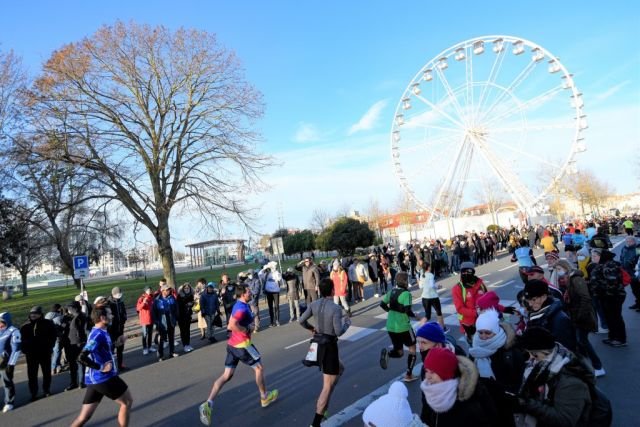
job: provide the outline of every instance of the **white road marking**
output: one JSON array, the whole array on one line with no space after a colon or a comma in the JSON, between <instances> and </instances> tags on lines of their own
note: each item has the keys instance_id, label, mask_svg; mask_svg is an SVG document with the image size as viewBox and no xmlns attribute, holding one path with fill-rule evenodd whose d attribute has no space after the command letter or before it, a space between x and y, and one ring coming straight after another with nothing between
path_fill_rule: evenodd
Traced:
<instances>
[{"instance_id":1,"label":"white road marking","mask_svg":"<svg viewBox=\"0 0 640 427\"><path fill-rule=\"evenodd\" d=\"M309 343L310 338L308 338L306 339L288 346L283 349L287 350L289 349L305 343Z\"/></svg>"},{"instance_id":2,"label":"white road marking","mask_svg":"<svg viewBox=\"0 0 640 427\"><path fill-rule=\"evenodd\" d=\"M485 274L477 276L478 277L482 278L483 277L489 276L491 273L485 273Z\"/></svg>"},{"instance_id":3,"label":"white road marking","mask_svg":"<svg viewBox=\"0 0 640 427\"><path fill-rule=\"evenodd\" d=\"M504 268L497 270L500 271L504 271L511 268L518 266L518 264L512 264Z\"/></svg>"},{"instance_id":4,"label":"white road marking","mask_svg":"<svg viewBox=\"0 0 640 427\"><path fill-rule=\"evenodd\" d=\"M387 394L390 386L396 381L400 381L403 376L402 374L401 376L397 377L366 395L347 407L338 412L322 423L322 427L337 427L345 424L354 418L358 417L367 407L372 402L383 395ZM419 376L422 368L422 363L418 363L414 366L413 375Z\"/></svg>"},{"instance_id":5,"label":"white road marking","mask_svg":"<svg viewBox=\"0 0 640 427\"><path fill-rule=\"evenodd\" d=\"M494 283L496 284L490 285L490 287L495 288L500 288L508 285L514 283L514 280L510 280L500 285L498 285L501 281Z\"/></svg>"},{"instance_id":6,"label":"white road marking","mask_svg":"<svg viewBox=\"0 0 640 427\"><path fill-rule=\"evenodd\" d=\"M377 331L376 329L369 328L365 328L352 325L343 335L339 337L340 341L344 340L352 342L356 341L369 335Z\"/></svg>"}]
</instances>

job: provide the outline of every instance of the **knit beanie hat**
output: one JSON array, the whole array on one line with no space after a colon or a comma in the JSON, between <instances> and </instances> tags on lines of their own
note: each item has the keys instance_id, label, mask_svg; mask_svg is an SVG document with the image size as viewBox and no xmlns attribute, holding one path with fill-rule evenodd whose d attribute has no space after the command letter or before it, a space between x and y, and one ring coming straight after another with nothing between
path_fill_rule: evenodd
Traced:
<instances>
[{"instance_id":1,"label":"knit beanie hat","mask_svg":"<svg viewBox=\"0 0 640 427\"><path fill-rule=\"evenodd\" d=\"M529 280L526 284L524 288L524 294L526 299L537 297L548 294L548 284L541 280Z\"/></svg>"},{"instance_id":2,"label":"knit beanie hat","mask_svg":"<svg viewBox=\"0 0 640 427\"><path fill-rule=\"evenodd\" d=\"M462 273L462 270L472 270L473 273L475 273L475 266L472 262L466 261L468 262L464 262L460 265L460 269Z\"/></svg>"},{"instance_id":3,"label":"knit beanie hat","mask_svg":"<svg viewBox=\"0 0 640 427\"><path fill-rule=\"evenodd\" d=\"M496 292L492 291L489 291L482 295L478 298L476 303L478 308L482 310L492 309L497 309L500 305L499 303L500 299Z\"/></svg>"},{"instance_id":4,"label":"knit beanie hat","mask_svg":"<svg viewBox=\"0 0 640 427\"><path fill-rule=\"evenodd\" d=\"M498 333L500 328L499 323L499 317L497 311L490 309L481 313L478 317L475 325L477 330L479 331L481 330L490 331L494 333Z\"/></svg>"},{"instance_id":5,"label":"knit beanie hat","mask_svg":"<svg viewBox=\"0 0 640 427\"><path fill-rule=\"evenodd\" d=\"M555 339L551 333L547 329L540 327L531 327L526 329L521 338L521 346L526 350L549 350L554 348L555 344Z\"/></svg>"},{"instance_id":6,"label":"knit beanie hat","mask_svg":"<svg viewBox=\"0 0 640 427\"><path fill-rule=\"evenodd\" d=\"M391 384L388 393L374 401L364 410L362 418L365 425L373 425L381 427L405 427L411 425L413 419L413 415L411 408L407 399L408 395L408 391L405 385L397 381Z\"/></svg>"},{"instance_id":7,"label":"knit beanie hat","mask_svg":"<svg viewBox=\"0 0 640 427\"><path fill-rule=\"evenodd\" d=\"M444 381L449 380L454 378L458 367L458 361L456 355L447 348L440 348L436 347L429 350L424 361L424 369L429 370L437 374Z\"/></svg>"},{"instance_id":8,"label":"knit beanie hat","mask_svg":"<svg viewBox=\"0 0 640 427\"><path fill-rule=\"evenodd\" d=\"M436 343L440 343L444 344L446 340L444 332L441 326L436 322L429 322L420 327L416 333L416 337L420 337L432 342Z\"/></svg>"}]
</instances>

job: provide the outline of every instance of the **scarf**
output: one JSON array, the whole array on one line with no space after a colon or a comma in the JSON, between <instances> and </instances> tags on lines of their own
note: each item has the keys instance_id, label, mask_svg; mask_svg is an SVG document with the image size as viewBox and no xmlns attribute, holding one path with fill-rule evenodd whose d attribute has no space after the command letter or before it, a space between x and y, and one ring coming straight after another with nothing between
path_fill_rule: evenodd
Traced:
<instances>
[{"instance_id":1,"label":"scarf","mask_svg":"<svg viewBox=\"0 0 640 427\"><path fill-rule=\"evenodd\" d=\"M446 412L452 408L456 401L457 397L457 390L459 382L458 377L453 379L434 384L429 384L426 380L421 383L420 387L429 406L437 413L441 413Z\"/></svg>"},{"instance_id":2,"label":"scarf","mask_svg":"<svg viewBox=\"0 0 640 427\"><path fill-rule=\"evenodd\" d=\"M560 344L556 342L556 346L550 355L542 361L529 360L526 365L523 376L523 380L519 395L535 398L542 400L546 399L547 389L546 384L556 375L558 374L563 367L571 361L572 353Z\"/></svg>"},{"instance_id":3,"label":"scarf","mask_svg":"<svg viewBox=\"0 0 640 427\"><path fill-rule=\"evenodd\" d=\"M495 378L491 365L491 361L490 357L499 349L505 345L507 337L503 329L500 327L497 333L491 338L484 340L480 339L477 333L473 336L472 346L469 350L469 354L475 359L475 363L478 369L480 378Z\"/></svg>"}]
</instances>

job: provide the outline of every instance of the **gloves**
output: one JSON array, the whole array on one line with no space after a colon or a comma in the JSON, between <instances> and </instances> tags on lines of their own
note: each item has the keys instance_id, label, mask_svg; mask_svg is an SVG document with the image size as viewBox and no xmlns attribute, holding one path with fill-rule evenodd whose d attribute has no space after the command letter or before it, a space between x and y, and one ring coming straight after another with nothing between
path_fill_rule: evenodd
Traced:
<instances>
[{"instance_id":1,"label":"gloves","mask_svg":"<svg viewBox=\"0 0 640 427\"><path fill-rule=\"evenodd\" d=\"M509 307L505 307L503 310L504 313L512 315L516 313L516 308L511 306L507 306Z\"/></svg>"}]
</instances>

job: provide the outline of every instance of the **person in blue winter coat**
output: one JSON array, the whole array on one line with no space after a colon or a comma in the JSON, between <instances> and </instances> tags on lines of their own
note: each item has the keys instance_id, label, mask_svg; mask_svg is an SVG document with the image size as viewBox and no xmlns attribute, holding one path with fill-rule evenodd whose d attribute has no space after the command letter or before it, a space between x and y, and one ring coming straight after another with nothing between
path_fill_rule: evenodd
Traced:
<instances>
[{"instance_id":1,"label":"person in blue winter coat","mask_svg":"<svg viewBox=\"0 0 640 427\"><path fill-rule=\"evenodd\" d=\"M515 250L510 261L513 262L518 262L519 270L519 274L521 279L524 284L526 284L528 280L527 274L530 268L538 264L537 263L532 250L525 239L520 239L519 246Z\"/></svg>"},{"instance_id":2,"label":"person in blue winter coat","mask_svg":"<svg viewBox=\"0 0 640 427\"><path fill-rule=\"evenodd\" d=\"M4 413L12 410L14 406L15 392L15 387L13 380L15 366L21 353L21 335L19 329L12 325L11 316L9 312L4 312L0 314L0 378L2 379L4 390L4 405L2 411Z\"/></svg>"},{"instance_id":3,"label":"person in blue winter coat","mask_svg":"<svg viewBox=\"0 0 640 427\"><path fill-rule=\"evenodd\" d=\"M204 292L201 293L200 298L200 312L205 321L207 326L205 336L212 344L217 341L214 336L215 331L214 319L217 313L219 316L220 304L217 292L215 290L215 282L209 282Z\"/></svg>"},{"instance_id":4,"label":"person in blue winter coat","mask_svg":"<svg viewBox=\"0 0 640 427\"><path fill-rule=\"evenodd\" d=\"M158 347L158 360L161 361L165 359L164 354L164 345L168 340L169 354L167 358L177 357L177 355L174 350L175 341L175 327L177 322L178 312L178 307L177 302L172 293L172 287L164 283L161 288L161 293L154 299L153 308L153 318L159 334L160 340Z\"/></svg>"}]
</instances>

